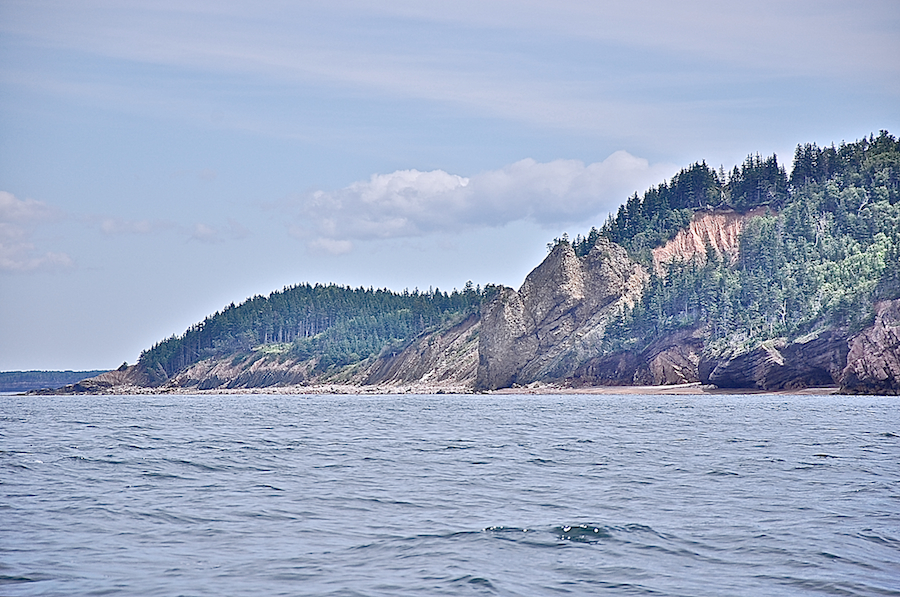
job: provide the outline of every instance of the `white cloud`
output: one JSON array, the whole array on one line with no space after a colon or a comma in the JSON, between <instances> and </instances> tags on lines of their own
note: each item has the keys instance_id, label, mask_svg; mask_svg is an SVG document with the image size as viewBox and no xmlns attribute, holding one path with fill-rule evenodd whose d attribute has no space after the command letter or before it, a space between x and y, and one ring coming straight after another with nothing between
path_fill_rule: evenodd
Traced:
<instances>
[{"instance_id":1,"label":"white cloud","mask_svg":"<svg viewBox=\"0 0 900 597\"><path fill-rule=\"evenodd\" d=\"M246 227L236 220L229 218L226 226L219 228L202 223L195 224L191 234L191 240L195 240L206 243L219 243L228 240L240 240L249 236L250 232Z\"/></svg>"},{"instance_id":2,"label":"white cloud","mask_svg":"<svg viewBox=\"0 0 900 597\"><path fill-rule=\"evenodd\" d=\"M199 241L208 243L219 242L220 240L218 233L214 228L202 223L197 223L194 228L191 238Z\"/></svg>"},{"instance_id":3,"label":"white cloud","mask_svg":"<svg viewBox=\"0 0 900 597\"><path fill-rule=\"evenodd\" d=\"M336 255L345 254L351 251L353 247L352 242L345 240L337 240L326 238L317 238L309 243L309 247L316 251L320 251Z\"/></svg>"},{"instance_id":4,"label":"white cloud","mask_svg":"<svg viewBox=\"0 0 900 597\"><path fill-rule=\"evenodd\" d=\"M173 224L171 222L160 220L130 220L108 217L102 219L99 225L102 232L109 235L130 234L148 234L172 228Z\"/></svg>"},{"instance_id":5,"label":"white cloud","mask_svg":"<svg viewBox=\"0 0 900 597\"><path fill-rule=\"evenodd\" d=\"M438 170L427 172L408 170L372 175L369 180L356 182L338 191L316 191L297 199L291 207L297 217L289 229L292 235L307 241L310 247L335 253L350 251L352 241L422 236L437 232L451 232L486 226L501 226L515 221L528 220L549 227L596 218L598 225L608 212L614 210L633 192L641 191L673 174L675 167L664 164L650 165L648 161L619 150L603 161L586 165L578 160L558 160L542 163L527 159L468 178Z\"/></svg>"},{"instance_id":6,"label":"white cloud","mask_svg":"<svg viewBox=\"0 0 900 597\"><path fill-rule=\"evenodd\" d=\"M48 220L58 215L56 210L42 202L31 199L20 200L10 193L0 190L0 271L13 272L27 272L72 267L73 260L65 253L49 252L41 252L31 240L33 226L39 222Z\"/></svg>"},{"instance_id":7,"label":"white cloud","mask_svg":"<svg viewBox=\"0 0 900 597\"><path fill-rule=\"evenodd\" d=\"M4 191L0 191L0 222L16 222L34 221L48 219L56 215L56 211L42 202L32 199L18 200L13 194Z\"/></svg>"},{"instance_id":8,"label":"white cloud","mask_svg":"<svg viewBox=\"0 0 900 597\"><path fill-rule=\"evenodd\" d=\"M135 64L150 64L242 79L243 84L276 83L305 92L306 86L334 85L332 92L417 99L454 104L477 113L548 127L600 132L606 136L659 135L663 127L680 137L697 128L721 130L722 124L709 117L711 103L725 123L741 105L739 92L726 93L727 88L748 85L777 89L789 77L802 77L834 85L864 84L867 88L896 97L900 39L895 33L900 14L896 0L869 0L864 11L842 0L762 1L742 4L697 0L678 3L650 0L625 3L534 0L463 1L459 2L343 0L298 3L180 2L113 2L98 0L55 2L16 2L0 22L0 32L23 37L34 45L79 52ZM196 118L210 103L212 98L178 92L163 85L50 73L35 78L31 63L15 68L4 69L17 85L39 85L59 93L86 94L98 101ZM311 137L316 131L287 117L270 117L228 105L241 113L228 126ZM624 48L627 52L609 53L610 47ZM223 93L214 102L221 110ZM360 26L366 19L378 25Z\"/></svg>"},{"instance_id":9,"label":"white cloud","mask_svg":"<svg viewBox=\"0 0 900 597\"><path fill-rule=\"evenodd\" d=\"M93 225L99 227L100 231L107 235L147 235L173 232L180 235L186 235L188 239L205 243L214 244L232 240L242 240L250 235L250 230L240 222L232 218L228 218L225 224L220 226L213 225L203 222L197 222L193 226L181 224L170 220L154 219L127 219L112 217L88 218Z\"/></svg>"}]
</instances>

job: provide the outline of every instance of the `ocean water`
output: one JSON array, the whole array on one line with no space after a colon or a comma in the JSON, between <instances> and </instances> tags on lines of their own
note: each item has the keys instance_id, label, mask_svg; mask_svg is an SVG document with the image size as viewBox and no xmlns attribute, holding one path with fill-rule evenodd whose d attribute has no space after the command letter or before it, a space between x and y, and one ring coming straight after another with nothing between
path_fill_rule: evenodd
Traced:
<instances>
[{"instance_id":1,"label":"ocean water","mask_svg":"<svg viewBox=\"0 0 900 597\"><path fill-rule=\"evenodd\" d=\"M493 595L670 595L689 596L900 595L900 403L897 398L829 396L398 395L394 396L169 395L101 397L0 397L0 595L283 595L314 596Z\"/></svg>"}]
</instances>

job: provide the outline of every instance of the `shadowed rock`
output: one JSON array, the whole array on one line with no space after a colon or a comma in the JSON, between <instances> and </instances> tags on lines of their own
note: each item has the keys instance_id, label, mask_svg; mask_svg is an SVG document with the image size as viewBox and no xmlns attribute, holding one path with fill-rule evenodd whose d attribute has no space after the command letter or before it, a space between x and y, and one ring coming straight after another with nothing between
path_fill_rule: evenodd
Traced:
<instances>
[{"instance_id":1,"label":"shadowed rock","mask_svg":"<svg viewBox=\"0 0 900 597\"><path fill-rule=\"evenodd\" d=\"M846 336L838 330L816 332L789 343L782 339L769 340L748 351L734 352L716 357L703 358L699 368L701 382L713 384L721 388L751 388L765 390L799 389L809 387L838 385L847 356L848 350Z\"/></svg>"},{"instance_id":2,"label":"shadowed rock","mask_svg":"<svg viewBox=\"0 0 900 597\"><path fill-rule=\"evenodd\" d=\"M842 391L849 393L870 393L900 395L900 299L878 302L875 307L875 323L850 339L846 366L842 373Z\"/></svg>"},{"instance_id":3,"label":"shadowed rock","mask_svg":"<svg viewBox=\"0 0 900 597\"><path fill-rule=\"evenodd\" d=\"M640 352L620 351L590 359L581 365L572 375L571 384L577 387L600 385L673 385L699 382L698 368L704 343L702 329L692 329L679 330L656 340Z\"/></svg>"}]
</instances>

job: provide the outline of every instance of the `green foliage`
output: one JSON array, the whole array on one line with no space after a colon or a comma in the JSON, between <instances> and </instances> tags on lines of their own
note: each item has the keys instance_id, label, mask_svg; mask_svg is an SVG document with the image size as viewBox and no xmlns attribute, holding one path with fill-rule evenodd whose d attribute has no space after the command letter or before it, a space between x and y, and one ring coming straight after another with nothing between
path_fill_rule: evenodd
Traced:
<instances>
[{"instance_id":1,"label":"green foliage","mask_svg":"<svg viewBox=\"0 0 900 597\"><path fill-rule=\"evenodd\" d=\"M669 263L664 272L653 274L639 305L625 313L608 328L607 349L638 348L677 328L703 326L708 331L713 349L753 344L776 337L795 338L825 326L855 331L870 322L873 300L900 296L900 143L883 130L880 136L821 150L814 145L798 145L790 183L774 159L749 158L722 187L729 205L740 210L768 204L776 210L747 221L741 234L738 260L734 264L721 261L713 250L707 251L706 259ZM649 191L639 203L634 196L632 209L627 206L600 231L617 239L639 259L646 246L647 229L637 227L633 237L615 236L628 229L630 208L647 222L660 222L673 210L645 211Z\"/></svg>"},{"instance_id":2,"label":"green foliage","mask_svg":"<svg viewBox=\"0 0 900 597\"><path fill-rule=\"evenodd\" d=\"M377 354L387 345L406 342L423 331L479 307L482 299L482 290L468 283L462 292L445 293L438 289L397 293L382 289L352 288L334 285L301 285L285 288L266 297L256 296L237 306L232 304L190 328L181 336L173 336L141 354L140 363L150 369L162 368L169 376L203 359L211 356L251 350L265 344L271 349L257 350L258 355L289 355L300 358L317 358L320 369L354 363ZM237 365L244 357L237 355L232 362Z\"/></svg>"},{"instance_id":3,"label":"green foliage","mask_svg":"<svg viewBox=\"0 0 900 597\"><path fill-rule=\"evenodd\" d=\"M727 205L727 188L722 176L707 166L705 162L699 162L680 172L669 182L650 189L641 197L634 193L619 209L615 216L611 216L597 233L625 247L634 256L644 264L650 264L650 249L663 244L689 224L696 210Z\"/></svg>"}]
</instances>

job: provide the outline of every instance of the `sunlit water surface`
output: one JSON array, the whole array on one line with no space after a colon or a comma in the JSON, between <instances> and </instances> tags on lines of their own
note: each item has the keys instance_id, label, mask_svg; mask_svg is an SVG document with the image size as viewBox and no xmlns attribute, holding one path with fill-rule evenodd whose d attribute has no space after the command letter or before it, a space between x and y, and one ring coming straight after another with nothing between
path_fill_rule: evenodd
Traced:
<instances>
[{"instance_id":1,"label":"sunlit water surface","mask_svg":"<svg viewBox=\"0 0 900 597\"><path fill-rule=\"evenodd\" d=\"M349 396L206 395L200 396L4 397L0 427L0 595L593 595L900 595L900 403L897 398L824 396L587 396L451 395Z\"/></svg>"}]
</instances>

